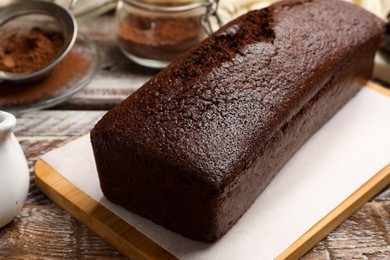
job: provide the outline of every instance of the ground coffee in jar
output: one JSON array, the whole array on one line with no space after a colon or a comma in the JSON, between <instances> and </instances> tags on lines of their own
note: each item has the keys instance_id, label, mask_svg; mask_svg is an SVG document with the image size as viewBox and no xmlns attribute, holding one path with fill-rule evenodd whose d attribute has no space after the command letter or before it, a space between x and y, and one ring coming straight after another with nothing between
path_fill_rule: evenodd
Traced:
<instances>
[{"instance_id":1,"label":"ground coffee in jar","mask_svg":"<svg viewBox=\"0 0 390 260\"><path fill-rule=\"evenodd\" d=\"M202 19L207 11L206 1L196 0L198 1L182 0L173 1L161 0L156 0L152 1L148 0L124 0L119 3L116 16L117 18L117 26L118 44L124 54L137 63L150 67L161 68L166 66L185 51L197 44L207 36L206 32L203 28Z\"/></svg>"},{"instance_id":2,"label":"ground coffee in jar","mask_svg":"<svg viewBox=\"0 0 390 260\"><path fill-rule=\"evenodd\" d=\"M118 39L122 47L128 52L140 58L170 62L185 51L198 43L202 39L204 34L203 30L199 24L199 20L195 17L157 17L153 18L134 15L129 14L121 23L119 27Z\"/></svg>"}]
</instances>

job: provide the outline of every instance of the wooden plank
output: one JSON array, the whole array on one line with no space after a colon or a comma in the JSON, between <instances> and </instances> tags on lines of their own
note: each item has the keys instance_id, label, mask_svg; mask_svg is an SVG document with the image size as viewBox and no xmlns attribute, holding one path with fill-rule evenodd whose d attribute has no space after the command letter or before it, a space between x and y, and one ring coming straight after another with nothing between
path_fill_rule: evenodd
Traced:
<instances>
[{"instance_id":1,"label":"wooden plank","mask_svg":"<svg viewBox=\"0 0 390 260\"><path fill-rule=\"evenodd\" d=\"M17 216L17 218L3 229L0 229L0 259L106 259L128 259L113 247L96 235L58 206L54 205L26 205Z\"/></svg>"},{"instance_id":2,"label":"wooden plank","mask_svg":"<svg viewBox=\"0 0 390 260\"><path fill-rule=\"evenodd\" d=\"M33 112L30 111L15 113L17 120L16 126L13 133L20 139L28 137L33 139L33 137L44 140L44 138L50 139L54 137L61 137L69 139L71 137L78 137L91 130L99 119L104 115L106 111L75 111L71 110L63 111L43 110L45 111Z\"/></svg>"},{"instance_id":3,"label":"wooden plank","mask_svg":"<svg viewBox=\"0 0 390 260\"><path fill-rule=\"evenodd\" d=\"M297 259L301 257L325 237L351 215L360 208L368 201L378 193L390 184L390 164L389 164L369 180L333 210L323 218L303 235L281 254L275 259Z\"/></svg>"},{"instance_id":4,"label":"wooden plank","mask_svg":"<svg viewBox=\"0 0 390 260\"><path fill-rule=\"evenodd\" d=\"M333 231L301 259L303 260L334 259L390 259L390 201L380 203L372 202L367 203Z\"/></svg>"},{"instance_id":5,"label":"wooden plank","mask_svg":"<svg viewBox=\"0 0 390 260\"><path fill-rule=\"evenodd\" d=\"M137 230L80 190L60 175L51 167L42 160L38 160L35 166L36 178L37 185L41 190L44 193L81 222L118 249L121 252L127 256L139 259L176 259L174 256Z\"/></svg>"}]
</instances>

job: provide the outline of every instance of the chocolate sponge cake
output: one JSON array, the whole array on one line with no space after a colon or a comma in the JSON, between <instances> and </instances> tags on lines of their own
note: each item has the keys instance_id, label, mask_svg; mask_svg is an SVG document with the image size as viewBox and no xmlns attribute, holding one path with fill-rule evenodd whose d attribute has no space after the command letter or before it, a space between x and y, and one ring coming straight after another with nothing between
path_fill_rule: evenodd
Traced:
<instances>
[{"instance_id":1,"label":"chocolate sponge cake","mask_svg":"<svg viewBox=\"0 0 390 260\"><path fill-rule=\"evenodd\" d=\"M121 103L104 115L91 132L91 140L102 190L107 199L189 238L209 242L215 241L226 233L255 200L281 168L300 146L351 98L371 76L374 54L380 43L385 24L380 19L358 7L338 0L291 0L277 3L265 9L252 11L227 24L196 47L187 52Z\"/></svg>"}]
</instances>

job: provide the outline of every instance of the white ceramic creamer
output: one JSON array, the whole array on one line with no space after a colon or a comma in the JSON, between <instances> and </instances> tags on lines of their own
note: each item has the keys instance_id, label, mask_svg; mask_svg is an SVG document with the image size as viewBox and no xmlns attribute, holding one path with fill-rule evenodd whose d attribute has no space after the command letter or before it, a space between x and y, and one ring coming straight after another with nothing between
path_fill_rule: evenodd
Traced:
<instances>
[{"instance_id":1,"label":"white ceramic creamer","mask_svg":"<svg viewBox=\"0 0 390 260\"><path fill-rule=\"evenodd\" d=\"M22 150L17 140L12 132L15 126L16 120L12 114L6 112L0 111L0 228L11 222L16 216L23 206L27 196L29 185L29 171L26 159Z\"/></svg>"}]
</instances>

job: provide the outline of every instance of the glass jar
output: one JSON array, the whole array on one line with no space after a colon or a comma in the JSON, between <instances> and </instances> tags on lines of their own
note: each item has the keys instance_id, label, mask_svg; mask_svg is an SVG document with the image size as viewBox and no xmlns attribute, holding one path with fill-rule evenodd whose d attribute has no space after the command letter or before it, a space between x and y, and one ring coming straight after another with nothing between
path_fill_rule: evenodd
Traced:
<instances>
[{"instance_id":1,"label":"glass jar","mask_svg":"<svg viewBox=\"0 0 390 260\"><path fill-rule=\"evenodd\" d=\"M197 44L207 36L207 32L211 30L209 18L210 15L215 15L218 1L204 0L177 0L173 1L165 0L123 0L118 3L116 14L116 32L118 40L118 44L123 53L133 61L141 65L154 68L163 68L185 51Z\"/></svg>"}]
</instances>

